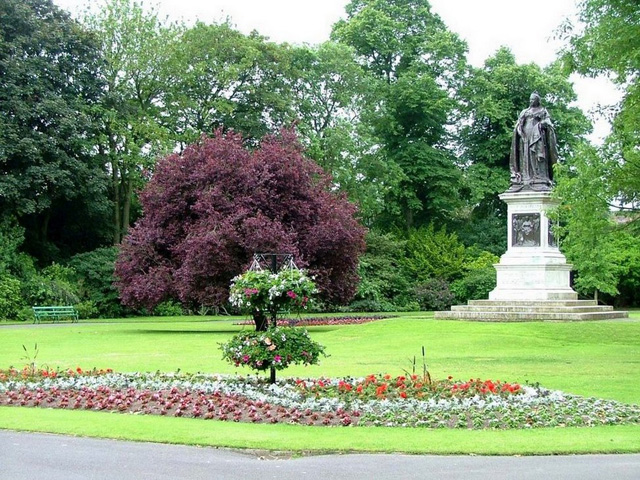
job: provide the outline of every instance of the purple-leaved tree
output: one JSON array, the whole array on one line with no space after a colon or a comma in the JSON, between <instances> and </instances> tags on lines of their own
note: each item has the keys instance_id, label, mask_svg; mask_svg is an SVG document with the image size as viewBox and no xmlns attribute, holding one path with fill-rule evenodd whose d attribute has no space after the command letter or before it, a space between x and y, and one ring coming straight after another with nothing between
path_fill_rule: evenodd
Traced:
<instances>
[{"instance_id":1,"label":"purple-leaved tree","mask_svg":"<svg viewBox=\"0 0 640 480\"><path fill-rule=\"evenodd\" d=\"M248 267L255 252L293 253L297 265L313 274L322 299L333 304L347 302L356 290L358 257L365 250L364 229L355 218L356 208L344 195L332 191L329 177L312 161L306 158L293 130L282 130L279 136L266 136L256 150L245 149L240 134L216 132L213 137L204 137L181 154L173 154L159 161L153 177L140 195L144 215L123 241L116 265L117 284L123 304L150 308L167 299L176 298L188 306L220 306L226 304L231 279Z\"/></svg>"}]
</instances>

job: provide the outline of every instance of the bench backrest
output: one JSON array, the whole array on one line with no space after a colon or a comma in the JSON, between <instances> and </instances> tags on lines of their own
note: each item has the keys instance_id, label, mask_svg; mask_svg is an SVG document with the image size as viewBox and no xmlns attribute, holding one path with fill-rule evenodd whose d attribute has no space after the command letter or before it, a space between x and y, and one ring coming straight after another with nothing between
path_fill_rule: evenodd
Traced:
<instances>
[{"instance_id":1,"label":"bench backrest","mask_svg":"<svg viewBox=\"0 0 640 480\"><path fill-rule=\"evenodd\" d=\"M65 313L76 314L76 309L72 306L46 306L42 307L38 306L34 306L32 311L39 313Z\"/></svg>"}]
</instances>

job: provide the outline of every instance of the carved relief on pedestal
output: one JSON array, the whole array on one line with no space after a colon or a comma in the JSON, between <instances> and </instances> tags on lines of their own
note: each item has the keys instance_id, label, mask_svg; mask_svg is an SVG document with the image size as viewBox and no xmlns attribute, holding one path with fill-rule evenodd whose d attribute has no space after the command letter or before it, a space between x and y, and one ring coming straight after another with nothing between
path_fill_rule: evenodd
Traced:
<instances>
[{"instance_id":1,"label":"carved relief on pedestal","mask_svg":"<svg viewBox=\"0 0 640 480\"><path fill-rule=\"evenodd\" d=\"M538 247L541 245L540 222L540 213L528 213L526 214L513 214L512 219L512 246L517 247Z\"/></svg>"},{"instance_id":2,"label":"carved relief on pedestal","mask_svg":"<svg viewBox=\"0 0 640 480\"><path fill-rule=\"evenodd\" d=\"M548 220L548 245L551 247L556 247L558 246L554 235L552 230L553 224L551 220Z\"/></svg>"}]
</instances>

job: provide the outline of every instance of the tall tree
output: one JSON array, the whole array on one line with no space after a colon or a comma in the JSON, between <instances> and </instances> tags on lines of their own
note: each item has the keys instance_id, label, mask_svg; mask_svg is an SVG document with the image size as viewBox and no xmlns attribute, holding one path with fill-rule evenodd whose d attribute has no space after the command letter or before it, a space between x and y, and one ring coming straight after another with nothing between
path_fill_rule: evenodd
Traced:
<instances>
[{"instance_id":1,"label":"tall tree","mask_svg":"<svg viewBox=\"0 0 640 480\"><path fill-rule=\"evenodd\" d=\"M448 218L454 209L460 178L449 143L447 127L451 124L457 105L454 95L464 72L466 44L449 30L439 16L432 12L427 0L353 0L347 6L347 19L339 21L334 27L331 37L353 47L364 65L377 82L377 102L370 103L367 121L378 144L377 154L396 176L387 179L388 191L385 200L386 213L379 221L387 226L401 217L400 225L406 228Z\"/></svg>"},{"instance_id":2,"label":"tall tree","mask_svg":"<svg viewBox=\"0 0 640 480\"><path fill-rule=\"evenodd\" d=\"M49 0L3 0L0 4L0 152L0 214L15 215L26 228L26 248L44 261L56 256L51 241L52 231L65 232L77 216L64 212L82 211L86 219L95 222L100 216L99 200L93 198L104 186L104 175L93 153L96 131L91 114L102 97L102 84L98 73L101 63L94 37Z\"/></svg>"},{"instance_id":3,"label":"tall tree","mask_svg":"<svg viewBox=\"0 0 640 480\"><path fill-rule=\"evenodd\" d=\"M289 47L273 43L256 33L245 35L234 29L227 23L209 25L199 22L181 34L180 42L174 45L169 61L172 71L170 85L167 90L166 105L168 112L167 125L174 131L182 146L192 143L203 134L210 134L219 128L232 129L242 133L248 139L256 141L267 133L276 131L285 123L291 123L291 94L283 73L290 63Z\"/></svg>"},{"instance_id":4,"label":"tall tree","mask_svg":"<svg viewBox=\"0 0 640 480\"><path fill-rule=\"evenodd\" d=\"M609 139L610 149L604 152L614 155L618 166L611 178L618 193L619 199L626 208L640 209L640 105L640 36L638 30L640 23L640 4L635 0L582 0L579 4L579 25L575 27L567 21L559 33L568 41L562 57L567 68L571 71L589 76L606 75L614 81L623 92L622 100L614 109L612 136Z\"/></svg>"},{"instance_id":5,"label":"tall tree","mask_svg":"<svg viewBox=\"0 0 640 480\"><path fill-rule=\"evenodd\" d=\"M509 158L514 126L520 112L526 107L530 94L535 90L541 95L545 107L549 110L557 135L561 157L566 157L585 134L589 132L591 126L584 114L576 107L571 105L577 98L567 74L562 71L557 64L542 68L534 64L517 64L514 56L508 48L503 47L486 60L483 68L471 68L460 93L464 106L462 110L464 117L458 138L461 165L464 171L465 187L462 191L468 206L460 216L461 232L468 243L474 243L497 254L502 254L505 248L503 231L506 220L506 206L497 196L509 188ZM492 237L488 232L496 232Z\"/></svg>"},{"instance_id":6,"label":"tall tree","mask_svg":"<svg viewBox=\"0 0 640 480\"><path fill-rule=\"evenodd\" d=\"M100 74L105 83L105 94L100 105L101 130L102 134L98 149L111 177L111 192L113 203L113 243L118 244L131 223L131 211L135 190L143 185L146 177L152 170L157 156L173 149L174 141L161 121L164 115L164 97L169 87L170 70L168 62L169 53L180 32L179 27L166 24L160 20L156 10L147 10L137 0L109 0L102 9L86 18L85 22L97 35L100 43L99 50L105 62Z\"/></svg>"},{"instance_id":7,"label":"tall tree","mask_svg":"<svg viewBox=\"0 0 640 480\"><path fill-rule=\"evenodd\" d=\"M154 175L141 196L145 215L125 239L116 267L121 298L125 304L151 307L168 298L177 298L190 306L221 306L226 304L230 280L248 266L254 252L292 253L297 265L309 269L325 300L332 303L347 301L356 290L358 258L364 248L364 231L355 218L355 207L344 196L331 192L329 180L315 163L305 158L294 133L285 129L280 138L265 137L257 150L246 149L240 135L218 131L213 138L203 138L180 155L174 154L161 161Z\"/></svg>"},{"instance_id":8,"label":"tall tree","mask_svg":"<svg viewBox=\"0 0 640 480\"><path fill-rule=\"evenodd\" d=\"M599 291L614 295L618 293L617 287L619 266L613 260L616 253L610 246L615 235L615 226L610 208L611 192L607 187L606 178L610 176L613 165L609 162L603 161L597 150L585 143L578 148L567 164L559 167L558 181L554 194L563 202L555 215L561 222L554 232L560 237L563 251L578 273L575 286L580 293L592 293L597 301Z\"/></svg>"},{"instance_id":9,"label":"tall tree","mask_svg":"<svg viewBox=\"0 0 640 480\"><path fill-rule=\"evenodd\" d=\"M329 41L317 46L302 46L291 49L291 67L287 73L293 95L292 105L297 119L296 127L306 148L306 154L331 175L337 188L348 193L349 198L360 205L359 215L368 224L381 210L381 192L384 188L383 180L385 176L383 167L370 152L374 145L362 123L362 110L372 95L371 78L357 61L353 48L346 45Z\"/></svg>"}]
</instances>

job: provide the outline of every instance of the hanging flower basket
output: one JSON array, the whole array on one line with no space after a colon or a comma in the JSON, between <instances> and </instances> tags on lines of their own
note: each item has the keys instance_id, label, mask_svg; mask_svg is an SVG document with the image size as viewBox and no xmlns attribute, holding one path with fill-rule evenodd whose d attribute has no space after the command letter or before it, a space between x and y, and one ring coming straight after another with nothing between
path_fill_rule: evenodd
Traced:
<instances>
[{"instance_id":1,"label":"hanging flower basket","mask_svg":"<svg viewBox=\"0 0 640 480\"><path fill-rule=\"evenodd\" d=\"M262 371L269 369L282 370L293 364L310 365L318 363L320 355L326 356L323 346L312 340L305 329L287 327L276 327L261 332L255 331L243 331L233 336L229 342L221 344L224 359L237 366L245 366L255 370Z\"/></svg>"},{"instance_id":2,"label":"hanging flower basket","mask_svg":"<svg viewBox=\"0 0 640 480\"><path fill-rule=\"evenodd\" d=\"M304 270L296 269L284 269L277 273L272 273L265 270L250 270L232 279L230 290L230 303L245 313L251 313L260 312L273 315L281 311L292 311L299 312L307 309L310 299L317 291L314 283Z\"/></svg>"}]
</instances>

